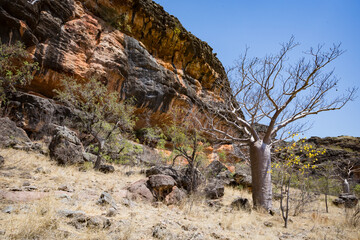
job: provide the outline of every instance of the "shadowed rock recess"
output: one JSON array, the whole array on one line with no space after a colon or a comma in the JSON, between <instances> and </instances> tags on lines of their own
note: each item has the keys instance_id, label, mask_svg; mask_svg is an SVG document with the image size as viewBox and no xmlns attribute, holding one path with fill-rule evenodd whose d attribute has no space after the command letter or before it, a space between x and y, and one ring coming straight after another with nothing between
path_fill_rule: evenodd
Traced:
<instances>
[{"instance_id":1,"label":"shadowed rock recess","mask_svg":"<svg viewBox=\"0 0 360 240\"><path fill-rule=\"evenodd\" d=\"M221 79L226 79L224 68L207 43L200 40L184 29L178 19L164 11L161 6L149 0L86 0L75 1L71 0L39 0L32 4L25 0L1 0L0 5L0 38L3 43L14 42L18 40L23 41L34 60L40 63L41 71L37 73L29 89L49 97L53 96L53 89L58 87L61 78L64 74L80 78L89 78L96 75L113 90L118 91L123 99L134 98L139 107L146 107L156 111L165 112L175 106L194 107L195 100L208 101L220 101L219 94L221 90L218 84Z\"/></svg>"}]
</instances>

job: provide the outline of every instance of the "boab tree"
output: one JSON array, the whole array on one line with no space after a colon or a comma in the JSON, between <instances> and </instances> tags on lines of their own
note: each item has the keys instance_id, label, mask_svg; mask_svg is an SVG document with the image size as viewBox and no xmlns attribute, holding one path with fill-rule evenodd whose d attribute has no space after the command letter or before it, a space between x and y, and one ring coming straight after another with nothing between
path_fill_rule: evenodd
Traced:
<instances>
[{"instance_id":1,"label":"boab tree","mask_svg":"<svg viewBox=\"0 0 360 240\"><path fill-rule=\"evenodd\" d=\"M288 133L304 131L304 124L293 123L308 116L322 112L341 109L347 102L353 99L357 89L349 89L342 95L334 96L334 91L337 91L338 79L333 75L334 71L324 72L323 69L345 52L337 45L333 45L328 51L324 51L323 44L306 52L304 57L293 63L288 56L291 51L300 44L294 42L294 36L287 43L283 43L278 54L265 56L264 58L248 58L247 51L240 58L230 72L229 78L232 78L229 91L222 91L233 93L222 96L225 102L221 104L210 104L205 107L213 114L204 130L225 141L240 144L245 144L249 147L252 177L252 194L254 207L262 207L268 210L272 208L271 161L271 148L276 135L278 139L286 138ZM220 119L234 130L231 131L216 126L214 119ZM259 124L266 124L266 130L262 132L258 131Z\"/></svg>"}]
</instances>

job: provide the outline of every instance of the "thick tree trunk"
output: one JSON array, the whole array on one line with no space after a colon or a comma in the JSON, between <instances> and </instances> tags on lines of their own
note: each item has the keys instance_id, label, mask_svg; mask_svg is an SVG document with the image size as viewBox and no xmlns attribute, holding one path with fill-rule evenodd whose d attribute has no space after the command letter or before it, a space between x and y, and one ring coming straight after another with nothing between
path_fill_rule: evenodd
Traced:
<instances>
[{"instance_id":1,"label":"thick tree trunk","mask_svg":"<svg viewBox=\"0 0 360 240\"><path fill-rule=\"evenodd\" d=\"M271 155L270 146L266 144L261 140L259 140L250 144L250 158L251 162L252 184L252 194L254 207L261 207L267 210L271 210L272 206L272 197L271 170Z\"/></svg>"}]
</instances>

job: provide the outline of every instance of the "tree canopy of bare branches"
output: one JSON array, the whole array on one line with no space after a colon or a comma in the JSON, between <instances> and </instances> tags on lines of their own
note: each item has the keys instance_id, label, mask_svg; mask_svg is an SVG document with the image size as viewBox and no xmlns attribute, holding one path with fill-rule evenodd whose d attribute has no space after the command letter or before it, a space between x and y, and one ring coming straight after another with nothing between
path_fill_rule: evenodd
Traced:
<instances>
[{"instance_id":1,"label":"tree canopy of bare branches","mask_svg":"<svg viewBox=\"0 0 360 240\"><path fill-rule=\"evenodd\" d=\"M352 87L342 94L336 96L339 80L334 74L334 69L323 71L336 59L345 52L341 49L341 44L335 44L326 51L324 45L319 45L315 48L311 48L296 62L292 61L291 52L300 45L291 37L289 41L282 44L279 53L272 55L268 55L262 58L248 58L248 48L245 52L228 72L232 88L222 92L231 92L231 95L223 95L224 102L220 104L209 104L205 107L213 114L209 117L205 131L215 136L220 140L227 142L247 144L250 148L250 156L253 178L253 196L254 204L262 206L268 209L271 207L271 197L270 152L270 147L274 142L275 136L279 139L283 139L295 132L299 133L305 129L305 124L296 124L300 119L323 112L341 109L345 104L354 99L357 89ZM213 119L219 119L229 127L236 130L231 132L218 127ZM259 131L260 124L266 125L265 131Z\"/></svg>"}]
</instances>

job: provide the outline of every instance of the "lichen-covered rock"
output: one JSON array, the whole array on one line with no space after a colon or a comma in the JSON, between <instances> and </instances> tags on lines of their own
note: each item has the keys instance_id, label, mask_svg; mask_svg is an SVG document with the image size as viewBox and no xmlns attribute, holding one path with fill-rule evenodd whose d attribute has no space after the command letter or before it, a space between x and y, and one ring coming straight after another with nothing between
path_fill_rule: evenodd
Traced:
<instances>
[{"instance_id":1,"label":"lichen-covered rock","mask_svg":"<svg viewBox=\"0 0 360 240\"><path fill-rule=\"evenodd\" d=\"M75 132L72 131L66 127L57 126L55 129L55 134L51 141L49 146L50 156L53 159L59 164L64 165L68 165L82 163L84 162L83 155L84 150L82 145L80 141L77 137Z\"/></svg>"}]
</instances>

